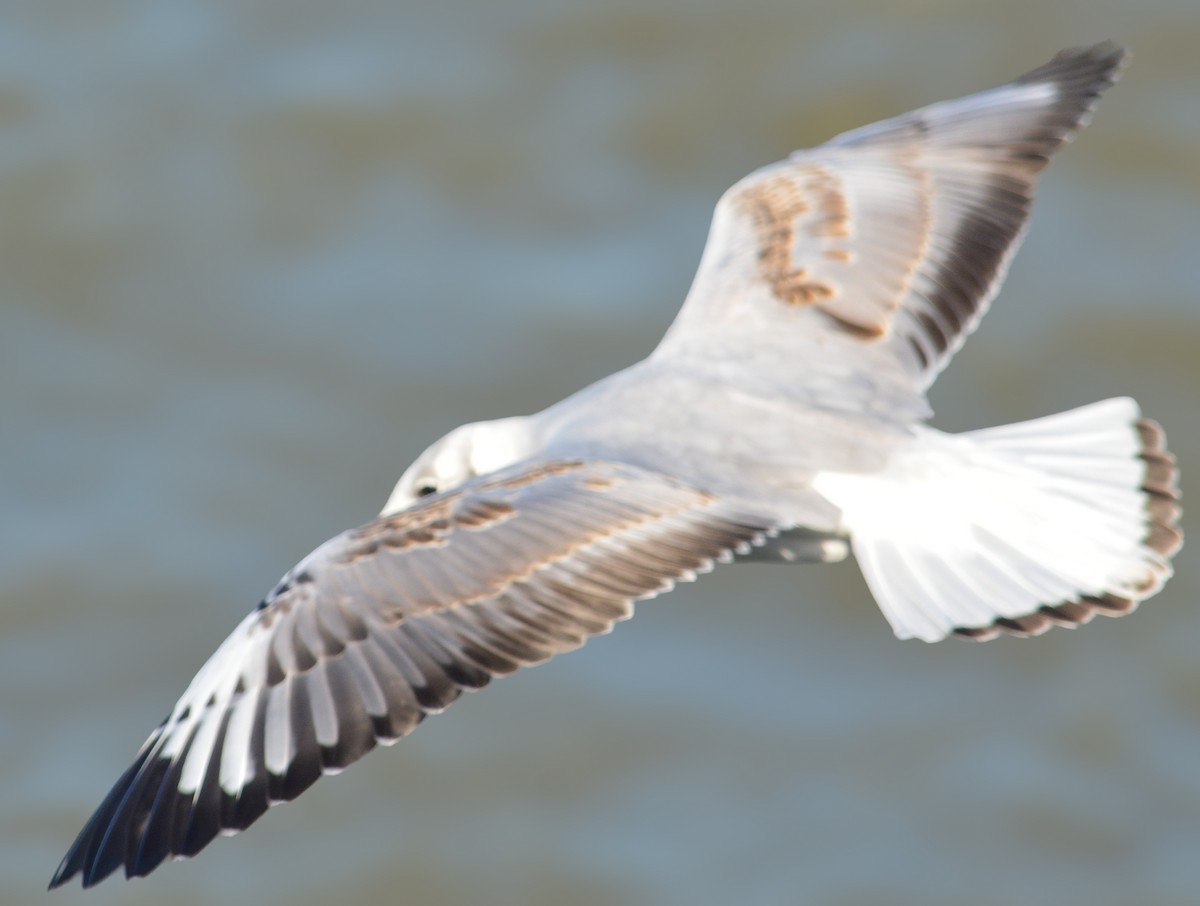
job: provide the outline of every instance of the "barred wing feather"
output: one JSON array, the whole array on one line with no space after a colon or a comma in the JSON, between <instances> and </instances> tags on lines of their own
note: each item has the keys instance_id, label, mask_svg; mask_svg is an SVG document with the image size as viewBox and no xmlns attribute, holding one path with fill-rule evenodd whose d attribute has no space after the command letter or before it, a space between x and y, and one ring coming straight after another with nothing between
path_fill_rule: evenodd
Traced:
<instances>
[{"instance_id":1,"label":"barred wing feather","mask_svg":"<svg viewBox=\"0 0 1200 906\"><path fill-rule=\"evenodd\" d=\"M618 464L555 461L519 465L335 537L299 563L203 666L163 724L154 731L71 847L50 886L81 872L88 887L123 865L127 875L145 875L167 857L193 856L219 833L235 833L256 820L271 804L295 798L324 773L337 772L380 743L392 743L467 690L484 686L493 678L570 650L632 614L632 605L760 544L773 530L769 522L662 475Z\"/></svg>"}]
</instances>

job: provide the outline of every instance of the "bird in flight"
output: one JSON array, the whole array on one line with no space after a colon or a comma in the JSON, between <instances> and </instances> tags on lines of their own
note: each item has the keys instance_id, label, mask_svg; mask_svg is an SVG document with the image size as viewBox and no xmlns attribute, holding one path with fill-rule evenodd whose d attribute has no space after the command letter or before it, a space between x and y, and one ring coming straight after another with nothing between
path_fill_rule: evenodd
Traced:
<instances>
[{"instance_id":1,"label":"bird in flight","mask_svg":"<svg viewBox=\"0 0 1200 906\"><path fill-rule=\"evenodd\" d=\"M930 428L926 390L982 318L1026 227L1037 176L1083 123L1126 59L1123 49L1108 43L1068 51L1010 83L852 131L748 175L719 199L695 280L674 323L650 357L530 416L465 425L434 444L404 473L379 517L324 543L292 569L210 657L85 826L56 870L51 888L79 874L86 888L122 867L128 877L148 874L165 859L194 856L216 836L244 830L273 804L294 799L323 774L340 771L380 743L391 744L469 689L576 647L631 615L634 604L732 559L828 563L853 553L894 634L934 642L952 634L981 641L1006 633L1023 637L1128 612L1163 586L1181 542L1176 469L1161 429L1125 397L1017 424L951 435Z\"/></svg>"}]
</instances>

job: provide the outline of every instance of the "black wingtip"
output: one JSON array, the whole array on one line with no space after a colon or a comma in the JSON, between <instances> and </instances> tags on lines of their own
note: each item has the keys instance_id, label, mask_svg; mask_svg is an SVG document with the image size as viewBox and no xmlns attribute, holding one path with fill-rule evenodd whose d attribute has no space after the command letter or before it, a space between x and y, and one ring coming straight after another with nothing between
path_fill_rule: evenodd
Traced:
<instances>
[{"instance_id":1,"label":"black wingtip","mask_svg":"<svg viewBox=\"0 0 1200 906\"><path fill-rule=\"evenodd\" d=\"M122 865L123 858L114 858L116 841L110 841L113 825L120 815L127 796L142 778L144 768L151 757L159 738L157 729L142 747L133 763L112 787L102 803L78 835L56 870L48 888L52 890L64 884L77 874L82 874L82 887L87 888L98 883Z\"/></svg>"},{"instance_id":2,"label":"black wingtip","mask_svg":"<svg viewBox=\"0 0 1200 906\"><path fill-rule=\"evenodd\" d=\"M70 853L60 863L51 880L47 888L48 891L53 890L61 886L73 877L78 872L78 866L70 866Z\"/></svg>"},{"instance_id":3,"label":"black wingtip","mask_svg":"<svg viewBox=\"0 0 1200 906\"><path fill-rule=\"evenodd\" d=\"M1110 40L1092 45L1064 49L1043 65L1021 76L1017 81L1023 83L1050 81L1079 84L1090 87L1096 93L1115 82L1131 58L1130 50Z\"/></svg>"}]
</instances>

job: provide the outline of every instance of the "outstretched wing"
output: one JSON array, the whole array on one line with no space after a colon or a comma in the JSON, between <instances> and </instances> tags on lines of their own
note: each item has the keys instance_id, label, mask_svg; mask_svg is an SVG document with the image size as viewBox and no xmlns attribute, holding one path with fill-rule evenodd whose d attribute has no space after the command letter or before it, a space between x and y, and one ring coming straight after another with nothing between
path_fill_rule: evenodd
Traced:
<instances>
[{"instance_id":1,"label":"outstretched wing","mask_svg":"<svg viewBox=\"0 0 1200 906\"><path fill-rule=\"evenodd\" d=\"M465 690L482 687L492 678L574 648L632 614L632 605L760 544L773 530L769 522L662 475L619 464L562 461L522 464L335 537L299 563L203 666L165 721L155 730L76 840L53 878L52 888L81 872L84 886L93 885L123 865L128 876L147 874L168 856L193 856L218 834L244 829L274 803L295 798L321 775L345 768L379 743L391 743L412 730L427 714L440 712Z\"/></svg>"},{"instance_id":2,"label":"outstretched wing","mask_svg":"<svg viewBox=\"0 0 1200 906\"><path fill-rule=\"evenodd\" d=\"M1086 121L1097 98L1115 79L1126 55L1122 49L1109 43L1062 52L1050 62L1008 84L846 133L826 144L757 171L733 186L718 203L702 260L687 300L655 355L706 357L714 353L750 362L761 360L763 347L789 348L796 366L814 374L823 358L898 365L917 390L926 389L978 322L998 288L1028 220L1036 178L1052 156ZM864 346L882 351L882 357L869 358Z\"/></svg>"}]
</instances>

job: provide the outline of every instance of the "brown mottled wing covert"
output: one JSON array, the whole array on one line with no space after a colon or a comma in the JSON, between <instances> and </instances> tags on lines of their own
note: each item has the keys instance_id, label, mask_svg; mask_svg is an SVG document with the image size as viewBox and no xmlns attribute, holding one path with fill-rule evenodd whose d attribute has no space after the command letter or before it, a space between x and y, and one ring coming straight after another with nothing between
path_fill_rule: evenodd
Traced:
<instances>
[{"instance_id":1,"label":"brown mottled wing covert","mask_svg":"<svg viewBox=\"0 0 1200 906\"><path fill-rule=\"evenodd\" d=\"M979 320L999 285L1028 219L1036 178L1054 153L1085 123L1097 97L1113 82L1126 54L1120 47L1104 45L1062 52L1047 64L1006 85L960 99L940 103L839 136L828 143L755 172L732 187L719 202L700 267L684 307L659 348L658 355L701 354L718 346L727 351L741 331L747 338L747 354L762 348L764 335L824 334L830 343L805 345L804 368L814 368L814 355L845 356L845 340L885 346L922 391L927 387Z\"/></svg>"},{"instance_id":2,"label":"brown mottled wing covert","mask_svg":"<svg viewBox=\"0 0 1200 906\"><path fill-rule=\"evenodd\" d=\"M428 714L440 712L465 690L483 687L490 679L568 651L632 614L632 605L758 545L774 530L769 522L659 474L620 464L562 461L521 464L338 536L300 562L204 665L166 720L155 730L74 843L51 882L55 887L82 871L84 887L96 883L123 865L128 876L147 874L166 858L194 855L216 835L244 829L274 803L294 798L322 775L348 766L380 742L389 743L408 733Z\"/></svg>"}]
</instances>

